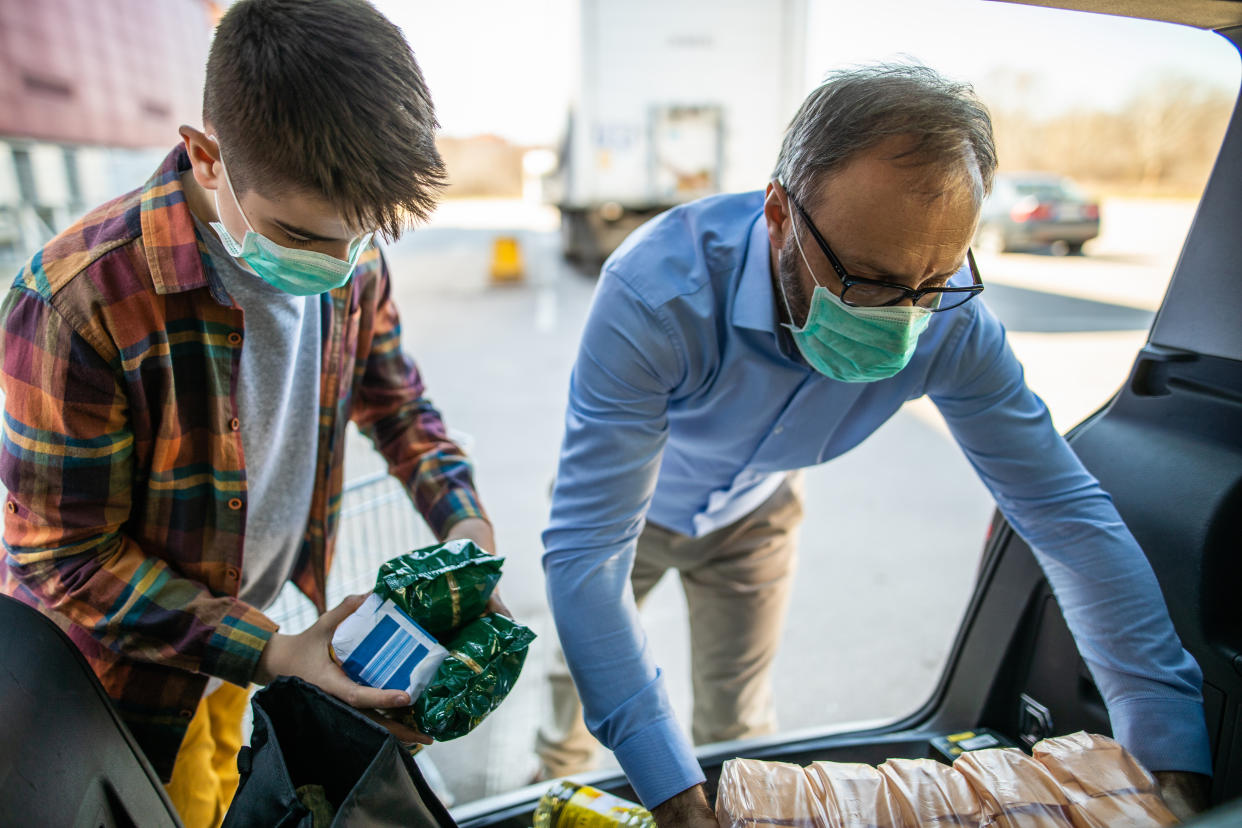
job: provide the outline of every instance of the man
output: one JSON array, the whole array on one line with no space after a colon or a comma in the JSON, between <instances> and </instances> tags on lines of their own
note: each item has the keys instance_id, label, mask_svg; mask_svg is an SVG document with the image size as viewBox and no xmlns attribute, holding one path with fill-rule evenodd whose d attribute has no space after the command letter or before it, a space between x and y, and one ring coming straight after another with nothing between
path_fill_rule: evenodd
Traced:
<instances>
[{"instance_id":1,"label":"man","mask_svg":"<svg viewBox=\"0 0 1242 828\"><path fill-rule=\"evenodd\" d=\"M637 614L637 605L667 568L680 571L691 620L695 742L759 736L773 728L769 673L787 602L801 502L794 470L829 460L857 445L909 400L928 394L1008 518L1035 550L1108 704L1115 733L1161 779L1171 797L1199 795L1210 764L1197 665L1177 640L1150 567L1110 501L1055 430L1041 401L1028 390L999 323L976 297L983 288L968 247L997 163L989 118L970 91L922 67L896 66L837 73L809 96L787 129L774 177L764 192L712 197L669 211L634 234L606 263L575 365L544 561L548 593L572 678L584 702L586 726L615 756L661 825L713 825L692 747L676 721ZM587 751L570 726L570 693L561 683L555 721L540 737L545 772L564 772Z\"/></svg>"},{"instance_id":2,"label":"man","mask_svg":"<svg viewBox=\"0 0 1242 828\"><path fill-rule=\"evenodd\" d=\"M51 242L21 271L4 301L2 373L6 415L0 474L7 489L3 591L42 609L64 627L92 665L189 826L219 824L237 783L236 758L248 685L282 675L300 676L360 709L408 705L406 694L356 686L330 659L331 631L362 599L348 599L301 635L283 635L262 612L291 577L323 612L342 484L346 424L351 419L374 441L438 538L468 537L490 551L495 546L465 459L427 398L416 366L400 351L400 329L389 272L371 232L394 238L431 211L445 172L434 145L435 115L421 72L399 30L363 0L240 0L222 18L211 47L204 91L204 129L181 128L182 141L143 188L98 208ZM386 722L404 741L431 741L415 730Z\"/></svg>"}]
</instances>

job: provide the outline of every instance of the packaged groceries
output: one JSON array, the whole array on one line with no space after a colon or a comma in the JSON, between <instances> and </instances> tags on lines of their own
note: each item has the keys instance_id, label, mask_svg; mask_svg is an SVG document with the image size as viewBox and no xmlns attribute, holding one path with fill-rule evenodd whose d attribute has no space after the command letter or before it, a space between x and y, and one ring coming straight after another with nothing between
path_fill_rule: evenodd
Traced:
<instances>
[{"instance_id":1,"label":"packaged groceries","mask_svg":"<svg viewBox=\"0 0 1242 828\"><path fill-rule=\"evenodd\" d=\"M952 768L963 775L982 801L985 821L989 820L999 828L1072 828L1068 813L1068 798L1045 767L1015 747L967 752L954 761Z\"/></svg>"},{"instance_id":2,"label":"packaged groceries","mask_svg":"<svg viewBox=\"0 0 1242 828\"><path fill-rule=\"evenodd\" d=\"M396 718L441 741L456 738L472 730L504 700L519 676L534 632L501 614L483 613L500 577L503 558L491 555L468 540L454 540L401 555L381 565L374 590L365 603L338 626L332 640L333 653L352 679L372 686L408 690L413 705L395 713Z\"/></svg>"},{"instance_id":3,"label":"packaged groceries","mask_svg":"<svg viewBox=\"0 0 1242 828\"><path fill-rule=\"evenodd\" d=\"M361 607L339 624L333 636L332 647L344 670L354 681L374 687L407 691L411 699L417 699L436 674L448 652L434 638L406 615L391 601L371 593Z\"/></svg>"},{"instance_id":4,"label":"packaged groceries","mask_svg":"<svg viewBox=\"0 0 1242 828\"><path fill-rule=\"evenodd\" d=\"M891 758L877 767L888 783L888 791L895 801L901 813L902 822L907 826L978 828L984 824L982 803L963 775L950 766L932 759L911 759Z\"/></svg>"},{"instance_id":5,"label":"packaged groceries","mask_svg":"<svg viewBox=\"0 0 1242 828\"><path fill-rule=\"evenodd\" d=\"M541 797L534 813L533 828L648 828L657 828L656 823L650 812L638 805L594 788L565 780L558 783Z\"/></svg>"},{"instance_id":6,"label":"packaged groceries","mask_svg":"<svg viewBox=\"0 0 1242 828\"><path fill-rule=\"evenodd\" d=\"M824 798L813 786L804 768L794 764L743 759L727 761L722 768L716 799L717 818L722 826L737 826L782 825L800 827L830 825Z\"/></svg>"},{"instance_id":7,"label":"packaged groceries","mask_svg":"<svg viewBox=\"0 0 1242 828\"><path fill-rule=\"evenodd\" d=\"M815 762L806 769L815 790L819 792L829 814L836 814L837 823L828 823L855 828L902 828L900 811L890 794L885 777L870 765L858 763Z\"/></svg>"},{"instance_id":8,"label":"packaged groceries","mask_svg":"<svg viewBox=\"0 0 1242 828\"><path fill-rule=\"evenodd\" d=\"M1160 797L1154 778L1113 739L1081 732L1037 742L1030 757L1017 748L990 748L962 751L950 766L931 759L891 758L877 768L857 763L815 762L808 766L738 758L726 761L721 770L715 810L721 828L748 828L771 825L823 828L969 828L1163 828L1177 822Z\"/></svg>"},{"instance_id":9,"label":"packaged groceries","mask_svg":"<svg viewBox=\"0 0 1242 828\"><path fill-rule=\"evenodd\" d=\"M374 593L392 601L431 634L440 636L478 617L483 611L500 577L503 557L492 555L469 540L458 539L412 551L387 561L379 568Z\"/></svg>"},{"instance_id":10,"label":"packaged groceries","mask_svg":"<svg viewBox=\"0 0 1242 828\"><path fill-rule=\"evenodd\" d=\"M1139 826L1166 826L1176 824L1177 820L1160 797L1155 779L1121 745L1107 737L1079 732L1070 735L1043 740L1034 746L1033 755L1053 776L1070 801L1070 817L1075 828L1135 828Z\"/></svg>"},{"instance_id":11,"label":"packaged groceries","mask_svg":"<svg viewBox=\"0 0 1242 828\"><path fill-rule=\"evenodd\" d=\"M481 616L461 629L447 645L448 654L440 666L433 681L410 708L409 723L425 734L441 741L457 738L473 729L502 702L511 690L521 671L529 645L535 636L531 630L502 615L493 613Z\"/></svg>"}]
</instances>

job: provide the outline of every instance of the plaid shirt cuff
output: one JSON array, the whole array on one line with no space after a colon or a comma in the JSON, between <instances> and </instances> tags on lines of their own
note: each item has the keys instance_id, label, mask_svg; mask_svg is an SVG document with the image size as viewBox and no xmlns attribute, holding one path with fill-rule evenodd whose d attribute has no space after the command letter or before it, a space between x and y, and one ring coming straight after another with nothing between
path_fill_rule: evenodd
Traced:
<instances>
[{"instance_id":1,"label":"plaid shirt cuff","mask_svg":"<svg viewBox=\"0 0 1242 828\"><path fill-rule=\"evenodd\" d=\"M261 612L239 600L216 627L210 639L200 667L202 673L218 677L243 687L251 683L261 652L279 626Z\"/></svg>"},{"instance_id":2,"label":"plaid shirt cuff","mask_svg":"<svg viewBox=\"0 0 1242 828\"><path fill-rule=\"evenodd\" d=\"M434 504L425 517L430 527L438 538L443 539L454 524L469 518L479 518L490 521L482 507L475 492L471 489L462 487L449 490Z\"/></svg>"}]
</instances>

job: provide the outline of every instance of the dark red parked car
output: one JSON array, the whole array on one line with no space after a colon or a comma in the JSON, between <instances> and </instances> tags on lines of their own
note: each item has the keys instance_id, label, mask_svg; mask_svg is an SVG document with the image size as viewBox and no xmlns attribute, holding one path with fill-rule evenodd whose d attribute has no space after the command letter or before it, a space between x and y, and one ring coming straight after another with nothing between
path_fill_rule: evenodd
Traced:
<instances>
[{"instance_id":1,"label":"dark red parked car","mask_svg":"<svg viewBox=\"0 0 1242 828\"><path fill-rule=\"evenodd\" d=\"M983 205L974 247L991 252L1003 252L1026 248L1047 247L1056 255L1081 254L1083 244L1099 235L1100 213L1098 203L1088 198L1070 179L1047 173L998 174L992 192Z\"/></svg>"}]
</instances>

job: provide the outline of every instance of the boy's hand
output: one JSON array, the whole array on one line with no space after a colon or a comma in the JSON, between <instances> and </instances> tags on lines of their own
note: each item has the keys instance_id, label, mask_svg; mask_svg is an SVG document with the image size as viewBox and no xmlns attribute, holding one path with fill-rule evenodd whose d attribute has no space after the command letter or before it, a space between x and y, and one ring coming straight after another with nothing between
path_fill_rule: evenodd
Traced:
<instances>
[{"instance_id":1,"label":"boy's hand","mask_svg":"<svg viewBox=\"0 0 1242 828\"><path fill-rule=\"evenodd\" d=\"M466 518L452 525L445 537L445 541L464 538L472 541L483 550L491 554L496 554L493 528L489 522L480 518ZM513 620L512 614L501 599L498 588L493 591L485 608L485 612L493 612L501 614Z\"/></svg>"},{"instance_id":2,"label":"boy's hand","mask_svg":"<svg viewBox=\"0 0 1242 828\"><path fill-rule=\"evenodd\" d=\"M373 688L358 684L351 680L331 657L330 642L336 626L365 602L366 595L355 595L347 598L337 607L321 616L309 629L297 635L273 634L260 656L254 677L256 684L267 684L280 675L297 676L361 711L393 733L403 743L429 744L434 740L416 730L380 714L374 710L410 706L411 700L405 692Z\"/></svg>"}]
</instances>

